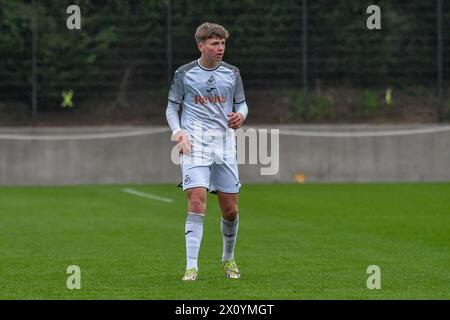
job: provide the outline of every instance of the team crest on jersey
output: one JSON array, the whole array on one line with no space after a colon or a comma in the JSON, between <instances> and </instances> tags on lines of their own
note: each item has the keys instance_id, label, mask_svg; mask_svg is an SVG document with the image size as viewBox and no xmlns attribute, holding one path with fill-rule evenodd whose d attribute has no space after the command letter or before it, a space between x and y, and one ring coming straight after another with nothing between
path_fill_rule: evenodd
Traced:
<instances>
[{"instance_id":1,"label":"team crest on jersey","mask_svg":"<svg viewBox=\"0 0 450 320\"><path fill-rule=\"evenodd\" d=\"M209 79L205 82L207 85L214 85L216 83L215 80L214 75L211 75Z\"/></svg>"}]
</instances>

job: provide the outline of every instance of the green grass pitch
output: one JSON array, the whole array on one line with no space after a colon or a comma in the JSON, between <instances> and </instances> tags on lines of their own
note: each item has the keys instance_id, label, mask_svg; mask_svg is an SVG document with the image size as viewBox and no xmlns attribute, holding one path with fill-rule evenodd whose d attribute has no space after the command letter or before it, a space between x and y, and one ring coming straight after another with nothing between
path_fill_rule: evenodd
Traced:
<instances>
[{"instance_id":1,"label":"green grass pitch","mask_svg":"<svg viewBox=\"0 0 450 320\"><path fill-rule=\"evenodd\" d=\"M324 184L246 185L241 189L240 210L240 226L235 255L242 277L238 280L225 279L220 262L222 246L218 205L214 195L209 195L203 238L199 260L199 279L188 283L181 281L185 265L184 227L187 209L185 194L172 185L83 186L67 187L0 187L0 299L450 299L450 183L431 184ZM70 264L81 267L81 290L68 290L66 269ZM381 270L381 289L369 290L366 285L368 265L378 265ZM174 199L174 203L165 203L121 192L124 186L138 191Z\"/></svg>"}]
</instances>

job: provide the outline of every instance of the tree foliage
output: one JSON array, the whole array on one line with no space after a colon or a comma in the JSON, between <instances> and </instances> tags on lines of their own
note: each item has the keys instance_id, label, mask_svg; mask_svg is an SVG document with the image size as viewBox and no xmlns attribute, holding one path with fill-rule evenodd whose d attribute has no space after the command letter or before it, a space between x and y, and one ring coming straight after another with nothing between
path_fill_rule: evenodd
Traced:
<instances>
[{"instance_id":1,"label":"tree foliage","mask_svg":"<svg viewBox=\"0 0 450 320\"><path fill-rule=\"evenodd\" d=\"M39 98L43 105L49 108L58 107L62 90L75 90L74 98L79 101L106 99L126 106L130 96L149 90L167 87L166 42L166 0L96 1L92 0L56 1L37 1L38 33L38 64ZM309 75L310 79L335 84L345 81L352 85L361 86L410 82L428 84L435 80L436 72L436 1L413 0L409 1L362 1L358 0L340 1L317 0L308 2L308 43ZM173 69L196 58L198 54L193 36L196 28L203 21L213 21L223 24L231 33L227 48L226 60L240 67L247 87L300 87L302 79L302 2L297 0L244 0L239 2L230 0L172 0L172 13ZM0 100L29 100L31 73L31 0L0 0ZM382 30L370 31L366 29L366 8L372 4L380 5L382 15ZM71 31L66 28L67 5L78 4L82 12L82 31ZM444 3L444 44L449 42L450 5ZM445 76L449 75L450 59L446 58ZM450 49L446 45L443 52L448 56Z\"/></svg>"}]
</instances>

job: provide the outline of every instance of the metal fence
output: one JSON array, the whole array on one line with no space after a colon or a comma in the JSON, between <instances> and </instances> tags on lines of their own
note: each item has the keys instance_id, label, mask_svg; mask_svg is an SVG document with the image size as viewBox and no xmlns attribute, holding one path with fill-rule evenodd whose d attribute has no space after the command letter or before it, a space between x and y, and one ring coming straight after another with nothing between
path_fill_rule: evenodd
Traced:
<instances>
[{"instance_id":1,"label":"metal fence","mask_svg":"<svg viewBox=\"0 0 450 320\"><path fill-rule=\"evenodd\" d=\"M230 1L155 0L115 1L28 1L1 0L0 5L0 125L39 125L142 124L163 123L168 87L175 68L199 57L193 35L197 26L204 21L213 21L223 25L231 32L224 60L239 67L243 77L251 114L248 122L310 123L323 122L428 122L445 121L450 118L450 103L448 99L450 71L450 33L450 2L441 0L425 1L380 1L294 0L272 1L262 0ZM75 3L81 9L81 29L69 30L66 23L71 14L66 9ZM370 30L366 22L374 14L366 11L371 4L380 7L380 29Z\"/></svg>"}]
</instances>

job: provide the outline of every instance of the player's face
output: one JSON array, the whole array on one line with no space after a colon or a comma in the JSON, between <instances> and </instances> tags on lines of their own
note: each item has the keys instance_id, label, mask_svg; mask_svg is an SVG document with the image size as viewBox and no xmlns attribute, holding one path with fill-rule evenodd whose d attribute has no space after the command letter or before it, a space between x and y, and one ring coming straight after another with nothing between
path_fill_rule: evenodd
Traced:
<instances>
[{"instance_id":1,"label":"player's face","mask_svg":"<svg viewBox=\"0 0 450 320\"><path fill-rule=\"evenodd\" d=\"M208 38L205 42L201 43L199 43L199 49L201 52L202 56L210 61L218 62L222 60L224 54L226 41L227 40L216 37L212 38Z\"/></svg>"}]
</instances>

